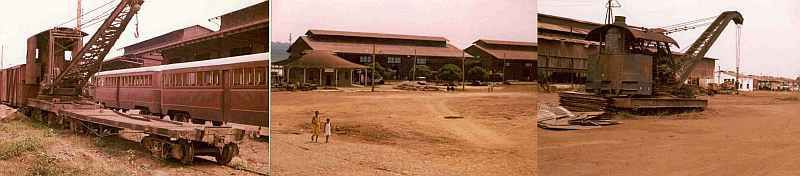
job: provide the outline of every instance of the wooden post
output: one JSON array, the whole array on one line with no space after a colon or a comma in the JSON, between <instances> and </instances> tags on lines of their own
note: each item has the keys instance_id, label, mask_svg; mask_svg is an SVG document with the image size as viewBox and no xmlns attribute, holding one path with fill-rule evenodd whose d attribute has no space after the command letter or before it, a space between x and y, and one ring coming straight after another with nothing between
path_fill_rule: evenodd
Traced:
<instances>
[{"instance_id":1,"label":"wooden post","mask_svg":"<svg viewBox=\"0 0 800 176\"><path fill-rule=\"evenodd\" d=\"M371 84L371 91L374 92L375 90L375 81L376 63L376 50L375 45L373 42L372 53L372 72L371 76L372 76L370 80Z\"/></svg>"},{"instance_id":2,"label":"wooden post","mask_svg":"<svg viewBox=\"0 0 800 176\"><path fill-rule=\"evenodd\" d=\"M416 81L416 77L415 75L417 60L416 48L414 48L413 51L414 55L414 59L412 63L412 76L411 80L414 81Z\"/></svg>"},{"instance_id":3,"label":"wooden post","mask_svg":"<svg viewBox=\"0 0 800 176\"><path fill-rule=\"evenodd\" d=\"M339 84L338 75L338 69L334 69L334 76L335 86L338 87L339 87L338 82Z\"/></svg>"},{"instance_id":4,"label":"wooden post","mask_svg":"<svg viewBox=\"0 0 800 176\"><path fill-rule=\"evenodd\" d=\"M302 83L305 84L306 84L307 76L307 68L303 68L303 79Z\"/></svg>"}]
</instances>

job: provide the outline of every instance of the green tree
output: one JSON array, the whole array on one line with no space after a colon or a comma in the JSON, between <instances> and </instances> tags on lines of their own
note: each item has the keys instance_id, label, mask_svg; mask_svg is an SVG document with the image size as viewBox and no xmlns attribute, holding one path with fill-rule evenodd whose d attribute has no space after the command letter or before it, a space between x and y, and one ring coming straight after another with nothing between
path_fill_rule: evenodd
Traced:
<instances>
[{"instance_id":1,"label":"green tree","mask_svg":"<svg viewBox=\"0 0 800 176\"><path fill-rule=\"evenodd\" d=\"M479 66L475 66L468 70L467 75L467 76L470 80L474 80L485 81L487 80L489 76L489 72L485 69Z\"/></svg>"},{"instance_id":2,"label":"green tree","mask_svg":"<svg viewBox=\"0 0 800 176\"><path fill-rule=\"evenodd\" d=\"M462 72L458 65L451 64L446 64L438 70L438 79L450 82L454 81L462 79L461 78Z\"/></svg>"}]
</instances>

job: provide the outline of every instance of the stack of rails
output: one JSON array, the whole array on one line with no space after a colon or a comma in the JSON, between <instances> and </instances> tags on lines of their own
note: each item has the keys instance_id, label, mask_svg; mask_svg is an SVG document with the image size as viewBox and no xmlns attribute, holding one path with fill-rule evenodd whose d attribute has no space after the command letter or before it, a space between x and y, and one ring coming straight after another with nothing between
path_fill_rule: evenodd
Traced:
<instances>
[{"instance_id":1,"label":"stack of rails","mask_svg":"<svg viewBox=\"0 0 800 176\"><path fill-rule=\"evenodd\" d=\"M559 105L562 106L568 110L575 112L589 112L606 111L611 104L611 100L607 98L591 94L576 92L569 91L565 92L559 92Z\"/></svg>"}]
</instances>

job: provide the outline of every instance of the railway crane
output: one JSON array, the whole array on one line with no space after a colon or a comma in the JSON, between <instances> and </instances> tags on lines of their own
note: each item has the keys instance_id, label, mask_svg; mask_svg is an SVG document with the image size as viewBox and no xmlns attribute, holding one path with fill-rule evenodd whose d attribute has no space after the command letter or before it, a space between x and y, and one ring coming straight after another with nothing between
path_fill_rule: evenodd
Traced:
<instances>
[{"instance_id":1,"label":"railway crane","mask_svg":"<svg viewBox=\"0 0 800 176\"><path fill-rule=\"evenodd\" d=\"M20 77L24 85L14 82L13 77L7 77L5 81L14 84L7 84L14 93L16 106L22 106L21 111L32 118L52 126L68 128L77 132L84 132L102 136L116 135L124 129L140 132L147 135L141 142L154 156L161 158L174 158L189 164L195 156L214 156L218 163L225 164L238 154L238 144L243 140L244 130L226 126L217 127L163 120L157 116L132 115L106 109L84 94L84 89L92 76L99 71L103 60L120 37L132 18L141 8L144 0L121 0L84 46L81 42L82 37L88 35L76 29L59 27L47 30L28 39L28 56L23 71L8 71L14 73L23 72ZM67 58L68 53L72 53L72 59Z\"/></svg>"},{"instance_id":2,"label":"railway crane","mask_svg":"<svg viewBox=\"0 0 800 176\"><path fill-rule=\"evenodd\" d=\"M681 111L692 110L703 110L707 105L707 100L699 99L693 95L694 89L686 85L687 78L731 21L740 26L743 22L743 16L737 11L727 11L718 16L684 53L674 53L670 50L671 46L679 47L676 41L665 34L669 31L665 29L650 29L628 26L622 16L615 17L615 22L594 29L588 34L587 39L601 43L599 52L591 55L589 60L586 92L561 92L559 101L562 106L573 111L587 111L628 110L639 112L659 112L675 110Z\"/></svg>"}]
</instances>

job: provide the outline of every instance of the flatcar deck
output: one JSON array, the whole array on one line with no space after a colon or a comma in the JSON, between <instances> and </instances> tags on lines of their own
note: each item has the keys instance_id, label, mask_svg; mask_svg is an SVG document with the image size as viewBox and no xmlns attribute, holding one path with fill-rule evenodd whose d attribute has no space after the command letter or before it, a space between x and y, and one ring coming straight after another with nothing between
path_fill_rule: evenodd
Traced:
<instances>
[{"instance_id":1,"label":"flatcar deck","mask_svg":"<svg viewBox=\"0 0 800 176\"><path fill-rule=\"evenodd\" d=\"M132 115L124 114L106 109L66 109L60 111L60 115L75 119L104 125L113 127L139 131L149 134L153 134L176 139L185 139L193 141L199 141L213 143L220 143L234 142L242 140L244 134L244 130L225 126L219 127L206 126L202 125L162 120L154 116Z\"/></svg>"},{"instance_id":2,"label":"flatcar deck","mask_svg":"<svg viewBox=\"0 0 800 176\"><path fill-rule=\"evenodd\" d=\"M156 157L165 159L170 158L178 159L182 162L187 164L193 161L194 156L214 156L219 164L228 164L234 156L238 155L238 145L244 138L244 130L228 126L208 126L164 120L156 116L138 115L127 114L108 109L103 109L99 105L86 101L75 100L69 101L61 101L47 97L45 98L34 98L28 99L28 105L23 111L32 118L50 125L66 127L77 132L85 132L100 136L118 135L122 129L137 131L147 134L140 143ZM53 99L48 101L42 99Z\"/></svg>"}]
</instances>

